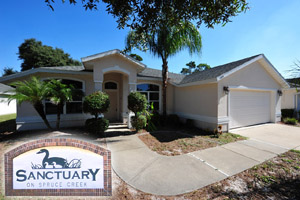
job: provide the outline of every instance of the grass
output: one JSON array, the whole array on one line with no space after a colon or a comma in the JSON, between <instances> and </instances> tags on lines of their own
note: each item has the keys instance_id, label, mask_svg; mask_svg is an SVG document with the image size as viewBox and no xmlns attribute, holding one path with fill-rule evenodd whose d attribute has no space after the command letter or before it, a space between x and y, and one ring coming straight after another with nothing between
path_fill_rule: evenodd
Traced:
<instances>
[{"instance_id":1,"label":"grass","mask_svg":"<svg viewBox=\"0 0 300 200\"><path fill-rule=\"evenodd\" d=\"M175 130L173 131L165 130L149 133L139 136L139 137L151 150L163 155L173 156L178 155L185 154L191 152L205 149L233 142L240 140L244 140L248 138L236 134L228 133L223 133L218 137L204 131L199 130L189 130L183 129L181 130Z\"/></svg>"},{"instance_id":2,"label":"grass","mask_svg":"<svg viewBox=\"0 0 300 200\"><path fill-rule=\"evenodd\" d=\"M16 114L7 114L5 115L0 115L0 122L8 121L9 120L16 119Z\"/></svg>"}]
</instances>

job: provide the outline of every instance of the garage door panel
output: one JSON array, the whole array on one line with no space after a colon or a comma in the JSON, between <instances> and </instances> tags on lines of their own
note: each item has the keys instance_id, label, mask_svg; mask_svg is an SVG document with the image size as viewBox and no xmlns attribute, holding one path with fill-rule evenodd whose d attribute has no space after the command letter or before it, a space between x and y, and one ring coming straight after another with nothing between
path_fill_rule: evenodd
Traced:
<instances>
[{"instance_id":1,"label":"garage door panel","mask_svg":"<svg viewBox=\"0 0 300 200\"><path fill-rule=\"evenodd\" d=\"M262 123L270 122L270 92L243 91L230 91L230 127L233 128L252 125Z\"/></svg>"}]
</instances>

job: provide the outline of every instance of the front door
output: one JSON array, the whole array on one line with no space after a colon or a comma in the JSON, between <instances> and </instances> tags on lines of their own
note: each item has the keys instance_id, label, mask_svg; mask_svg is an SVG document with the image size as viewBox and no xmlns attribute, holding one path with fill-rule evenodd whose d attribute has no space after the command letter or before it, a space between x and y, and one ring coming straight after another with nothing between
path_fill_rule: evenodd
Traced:
<instances>
[{"instance_id":1,"label":"front door","mask_svg":"<svg viewBox=\"0 0 300 200\"><path fill-rule=\"evenodd\" d=\"M115 122L119 120L119 116L118 101L118 84L115 82L109 81L104 84L104 91L109 95L110 105L108 112L104 114L104 117L110 121L111 122Z\"/></svg>"}]
</instances>

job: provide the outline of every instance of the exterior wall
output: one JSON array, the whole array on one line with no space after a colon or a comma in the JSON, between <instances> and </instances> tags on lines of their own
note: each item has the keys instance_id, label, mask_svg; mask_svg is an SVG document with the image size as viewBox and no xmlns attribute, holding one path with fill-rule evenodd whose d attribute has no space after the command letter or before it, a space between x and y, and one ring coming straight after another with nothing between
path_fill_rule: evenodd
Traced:
<instances>
[{"instance_id":1,"label":"exterior wall","mask_svg":"<svg viewBox=\"0 0 300 200\"><path fill-rule=\"evenodd\" d=\"M283 90L281 105L281 108L284 109L295 109L296 102L295 101L295 96L297 92L296 88L291 88L289 89Z\"/></svg>"},{"instance_id":2,"label":"exterior wall","mask_svg":"<svg viewBox=\"0 0 300 200\"><path fill-rule=\"evenodd\" d=\"M230 90L233 90L234 88L242 90L251 90L255 91L255 90L259 91L262 89L271 92L271 120L274 122L280 121L281 115L281 97L277 94L277 90L281 90L280 84L273 79L271 75L267 72L261 64L257 61L219 81L218 86L218 124L223 125L223 129L227 128L228 131L228 127L230 118L229 113L229 105L230 91L228 96L223 90L223 86L229 86Z\"/></svg>"},{"instance_id":3,"label":"exterior wall","mask_svg":"<svg viewBox=\"0 0 300 200\"><path fill-rule=\"evenodd\" d=\"M45 129L46 127L43 122L41 118L35 110L31 104L25 102L20 105L17 105L17 120L16 118L17 125L17 129L20 130ZM85 90L85 95L91 94L94 90L94 86L92 78L92 74L88 75L74 75L70 74L42 73L34 74L42 79L47 78L62 78L78 80L83 81L83 86ZM91 118L90 114L62 114L61 117L61 127L82 126L84 125L86 119ZM56 119L56 115L47 115L47 119L48 119L52 127L55 127ZM24 77L23 80L31 78L29 77ZM21 80L23 79L18 79Z\"/></svg>"},{"instance_id":4,"label":"exterior wall","mask_svg":"<svg viewBox=\"0 0 300 200\"><path fill-rule=\"evenodd\" d=\"M184 119L191 119L195 121L195 125L201 128L213 130L213 129L217 128L217 118L218 110L217 112L218 98L218 93L217 91L218 87L216 83L214 84L209 84L196 86L182 87L174 87L173 93L174 99L173 97L174 102L173 106L175 114Z\"/></svg>"},{"instance_id":5,"label":"exterior wall","mask_svg":"<svg viewBox=\"0 0 300 200\"><path fill-rule=\"evenodd\" d=\"M16 113L16 101L14 100L9 103L11 104L8 104L7 98L1 98L0 96L0 115L12 114Z\"/></svg>"}]
</instances>

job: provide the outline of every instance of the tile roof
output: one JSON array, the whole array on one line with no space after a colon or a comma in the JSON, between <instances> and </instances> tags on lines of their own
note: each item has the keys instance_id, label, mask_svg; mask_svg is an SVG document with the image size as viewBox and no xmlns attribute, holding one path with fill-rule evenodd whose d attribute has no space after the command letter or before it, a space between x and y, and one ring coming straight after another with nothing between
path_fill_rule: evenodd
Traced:
<instances>
[{"instance_id":1,"label":"tile roof","mask_svg":"<svg viewBox=\"0 0 300 200\"><path fill-rule=\"evenodd\" d=\"M145 68L142 72L138 73L138 77L147 77L162 78L162 70L160 70L149 68ZM177 83L177 84L181 82L181 80L186 76L182 74L180 74L169 72L168 74L170 79L171 79L172 82Z\"/></svg>"},{"instance_id":2,"label":"tile roof","mask_svg":"<svg viewBox=\"0 0 300 200\"><path fill-rule=\"evenodd\" d=\"M41 67L39 68L46 69L60 70L69 71L83 71L85 70L84 66L56 66L54 67Z\"/></svg>"}]
</instances>

